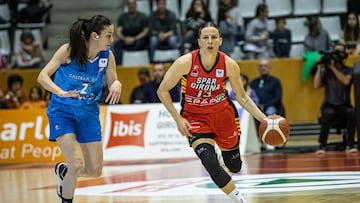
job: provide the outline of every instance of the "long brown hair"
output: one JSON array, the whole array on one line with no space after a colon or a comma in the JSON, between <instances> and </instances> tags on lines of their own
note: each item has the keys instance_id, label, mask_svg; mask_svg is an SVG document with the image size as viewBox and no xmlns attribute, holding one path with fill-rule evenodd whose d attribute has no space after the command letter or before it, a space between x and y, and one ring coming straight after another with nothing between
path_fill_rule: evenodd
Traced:
<instances>
[{"instance_id":1,"label":"long brown hair","mask_svg":"<svg viewBox=\"0 0 360 203\"><path fill-rule=\"evenodd\" d=\"M77 63L81 66L85 66L87 62L87 44L89 41L90 36L92 32L96 32L99 36L106 25L107 26L108 26L112 24L110 20L106 17L101 15L96 15L88 19L84 18L78 18L78 20L72 24L69 35L70 41L70 57L72 60L75 59Z\"/></svg>"},{"instance_id":2,"label":"long brown hair","mask_svg":"<svg viewBox=\"0 0 360 203\"><path fill-rule=\"evenodd\" d=\"M351 28L347 22L347 20L344 27L344 40L347 41L355 41L359 40L360 36L359 25L359 21L358 14L354 11L348 13L346 20L348 19L349 15L354 15L356 19L356 23L355 28Z\"/></svg>"}]
</instances>

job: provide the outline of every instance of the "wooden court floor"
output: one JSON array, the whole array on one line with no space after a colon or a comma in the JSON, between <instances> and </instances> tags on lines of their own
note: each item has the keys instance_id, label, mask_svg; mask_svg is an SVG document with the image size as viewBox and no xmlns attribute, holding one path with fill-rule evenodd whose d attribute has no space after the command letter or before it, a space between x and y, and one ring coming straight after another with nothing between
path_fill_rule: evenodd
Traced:
<instances>
[{"instance_id":1,"label":"wooden court floor","mask_svg":"<svg viewBox=\"0 0 360 203\"><path fill-rule=\"evenodd\" d=\"M243 170L238 174L234 174L233 178L237 186L251 203L360 203L360 153L329 152L323 156L319 156L314 153L291 154L273 153L250 155L243 156ZM92 179L79 179L74 202L79 203L183 203L232 203L229 199L216 188L197 159L184 159L180 160L163 160L128 162L109 162L105 163L102 177ZM55 203L60 201L55 192L56 178L53 172L54 163L47 164L0 164L0 203Z\"/></svg>"}]
</instances>

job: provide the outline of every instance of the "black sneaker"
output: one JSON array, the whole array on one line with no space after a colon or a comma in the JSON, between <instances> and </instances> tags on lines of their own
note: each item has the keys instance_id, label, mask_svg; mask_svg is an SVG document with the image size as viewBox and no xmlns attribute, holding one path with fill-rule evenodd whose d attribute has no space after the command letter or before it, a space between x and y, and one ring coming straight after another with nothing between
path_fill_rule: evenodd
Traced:
<instances>
[{"instance_id":1,"label":"black sneaker","mask_svg":"<svg viewBox=\"0 0 360 203\"><path fill-rule=\"evenodd\" d=\"M63 180L67 172L67 166L64 162L60 162L56 164L55 169L55 173L57 177L58 182L57 185L57 193L60 198L62 198L62 192L63 184Z\"/></svg>"}]
</instances>

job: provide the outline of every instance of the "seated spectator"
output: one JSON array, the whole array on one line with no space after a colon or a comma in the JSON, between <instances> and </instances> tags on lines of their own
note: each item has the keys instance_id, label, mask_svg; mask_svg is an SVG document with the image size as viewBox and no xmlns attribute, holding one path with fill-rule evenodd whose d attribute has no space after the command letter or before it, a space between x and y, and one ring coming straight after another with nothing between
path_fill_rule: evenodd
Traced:
<instances>
[{"instance_id":1,"label":"seated spectator","mask_svg":"<svg viewBox=\"0 0 360 203\"><path fill-rule=\"evenodd\" d=\"M246 52L246 58L249 59L270 58L271 54L271 46L269 42L270 35L269 31L267 27L268 7L266 4L259 4L256 9L256 17L248 23L246 27L244 51Z\"/></svg>"},{"instance_id":2,"label":"seated spectator","mask_svg":"<svg viewBox=\"0 0 360 203\"><path fill-rule=\"evenodd\" d=\"M327 30L323 28L320 20L319 17L317 17L311 16L313 17L309 17L305 23L308 27L309 31L304 40L304 50L305 52L314 51L327 51L331 50L332 44L332 42L329 34Z\"/></svg>"},{"instance_id":3,"label":"seated spectator","mask_svg":"<svg viewBox=\"0 0 360 203\"><path fill-rule=\"evenodd\" d=\"M345 123L347 134L347 140L344 140L348 152L357 152L358 150L355 146L355 139L356 115L355 110L351 104L350 95L351 87L353 82L352 79L353 69L345 65L344 62L347 56L346 51L346 45L339 43L335 47L335 54L332 59L317 64L316 68L316 73L314 79L314 87L317 88L324 87L324 94L323 103L321 107L321 126L319 140L319 148L317 153L323 154L326 150L328 137L330 128L333 123Z\"/></svg>"},{"instance_id":4,"label":"seated spectator","mask_svg":"<svg viewBox=\"0 0 360 203\"><path fill-rule=\"evenodd\" d=\"M249 79L247 75L243 73L240 73L240 74L244 89L248 95L254 102L258 107L259 105L259 98L256 93L251 87L249 83ZM236 96L234 92L232 90L229 96L231 100L236 100Z\"/></svg>"},{"instance_id":5,"label":"seated spectator","mask_svg":"<svg viewBox=\"0 0 360 203\"><path fill-rule=\"evenodd\" d=\"M43 49L42 45L35 41L35 39L31 31L29 30L24 30L21 34L20 39L20 43L21 41L20 47L18 47L16 53L15 52L16 58L16 67L21 69L32 68L42 68L45 64L45 53Z\"/></svg>"},{"instance_id":6,"label":"seated spectator","mask_svg":"<svg viewBox=\"0 0 360 203\"><path fill-rule=\"evenodd\" d=\"M347 20L341 33L340 36L339 42L340 42L346 45L349 54L355 55L359 55L360 53L360 27L359 22L358 15L355 11L351 12L347 15Z\"/></svg>"},{"instance_id":7,"label":"seated spectator","mask_svg":"<svg viewBox=\"0 0 360 203\"><path fill-rule=\"evenodd\" d=\"M43 99L45 102L47 107L49 105L51 98L52 93L50 91L46 90L45 89L45 93Z\"/></svg>"},{"instance_id":8,"label":"seated spectator","mask_svg":"<svg viewBox=\"0 0 360 203\"><path fill-rule=\"evenodd\" d=\"M154 80L151 81L144 86L143 91L144 96L143 97L143 103L160 103L160 100L157 94L157 90L165 75L166 70L164 64L158 63L153 66L153 74ZM173 102L179 102L180 100L181 95L180 84L179 84L174 87L174 88L170 90L170 94Z\"/></svg>"},{"instance_id":9,"label":"seated spectator","mask_svg":"<svg viewBox=\"0 0 360 203\"><path fill-rule=\"evenodd\" d=\"M3 71L8 69L8 65L6 57L2 55L1 50L0 52L0 71ZM2 46L1 45L1 39L0 42L0 51Z\"/></svg>"},{"instance_id":10,"label":"seated spectator","mask_svg":"<svg viewBox=\"0 0 360 203\"><path fill-rule=\"evenodd\" d=\"M144 50L148 42L148 34L149 30L148 23L148 17L143 13L137 10L137 4L136 0L127 0L128 13L124 13L119 17L116 32L118 39L114 44L114 53L117 65L121 65L123 60L122 61L123 55L123 50Z\"/></svg>"},{"instance_id":11,"label":"seated spectator","mask_svg":"<svg viewBox=\"0 0 360 203\"><path fill-rule=\"evenodd\" d=\"M25 7L17 12L17 21L21 23L35 23L44 22L46 17L48 16L50 11L53 6L53 4L39 0L29 0L26 7Z\"/></svg>"},{"instance_id":12,"label":"seated spectator","mask_svg":"<svg viewBox=\"0 0 360 203\"><path fill-rule=\"evenodd\" d=\"M212 19L206 4L203 0L193 0L189 9L186 14L186 22L185 20L186 26L185 43L189 44L190 46L190 50L194 50L198 48L198 42L197 44L198 34L198 30L201 26L207 22L212 21Z\"/></svg>"},{"instance_id":13,"label":"seated spectator","mask_svg":"<svg viewBox=\"0 0 360 203\"><path fill-rule=\"evenodd\" d=\"M259 107L266 115L270 115L277 114L282 115L282 86L280 80L270 74L271 67L270 66L269 60L265 59L261 59L259 63L259 69L260 77L253 80L250 84L251 87L256 93L259 98Z\"/></svg>"},{"instance_id":14,"label":"seated spectator","mask_svg":"<svg viewBox=\"0 0 360 203\"><path fill-rule=\"evenodd\" d=\"M47 103L43 100L42 89L38 86L34 86L30 88L29 94L28 101L26 101L19 107L22 109L32 109L45 108L47 107Z\"/></svg>"},{"instance_id":15,"label":"seated spectator","mask_svg":"<svg viewBox=\"0 0 360 203\"><path fill-rule=\"evenodd\" d=\"M286 28L286 19L284 18L278 18L275 20L276 24L276 29L272 32L271 37L273 41L273 49L275 56L281 58L288 57L290 56L291 42L291 32L290 30Z\"/></svg>"},{"instance_id":16,"label":"seated spectator","mask_svg":"<svg viewBox=\"0 0 360 203\"><path fill-rule=\"evenodd\" d=\"M7 90L3 91L4 96L3 103L5 104L4 108L14 109L18 108L27 100L25 94L24 94L22 89L23 85L23 79L20 75L16 74L11 74L13 75L9 75L7 82L8 88Z\"/></svg>"},{"instance_id":17,"label":"seated spectator","mask_svg":"<svg viewBox=\"0 0 360 203\"><path fill-rule=\"evenodd\" d=\"M150 16L149 21L150 35L150 43L149 47L150 63L154 63L155 50L159 48L174 49L178 49L179 38L177 34L177 19L174 13L166 8L166 0L156 0L157 6L157 10L153 11Z\"/></svg>"},{"instance_id":18,"label":"seated spectator","mask_svg":"<svg viewBox=\"0 0 360 203\"><path fill-rule=\"evenodd\" d=\"M235 17L231 15L231 7L223 5L219 7L218 17L218 21L219 29L221 33L222 41L222 45L218 48L229 56L233 53L235 44L236 42L236 37L238 30L238 25L237 25Z\"/></svg>"},{"instance_id":19,"label":"seated spectator","mask_svg":"<svg viewBox=\"0 0 360 203\"><path fill-rule=\"evenodd\" d=\"M137 74L140 85L136 86L132 91L130 97L130 102L131 104L135 104L144 103L143 101L144 95L144 86L150 82L150 74L148 69L146 68L141 68L138 70L138 74Z\"/></svg>"}]
</instances>

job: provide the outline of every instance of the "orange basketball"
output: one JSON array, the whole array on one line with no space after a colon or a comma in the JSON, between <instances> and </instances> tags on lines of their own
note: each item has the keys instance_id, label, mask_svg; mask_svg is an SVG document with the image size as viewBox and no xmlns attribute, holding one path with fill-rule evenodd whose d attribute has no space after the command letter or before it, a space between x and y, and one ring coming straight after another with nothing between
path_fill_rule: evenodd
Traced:
<instances>
[{"instance_id":1,"label":"orange basketball","mask_svg":"<svg viewBox=\"0 0 360 203\"><path fill-rule=\"evenodd\" d=\"M261 121L258 130L259 135L262 141L267 144L274 146L279 146L284 144L287 140L289 136L290 132L290 128L288 123L286 119L278 115L270 115Z\"/></svg>"}]
</instances>

